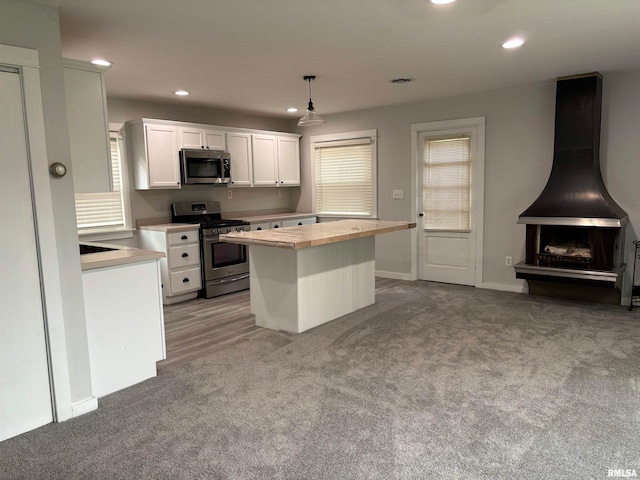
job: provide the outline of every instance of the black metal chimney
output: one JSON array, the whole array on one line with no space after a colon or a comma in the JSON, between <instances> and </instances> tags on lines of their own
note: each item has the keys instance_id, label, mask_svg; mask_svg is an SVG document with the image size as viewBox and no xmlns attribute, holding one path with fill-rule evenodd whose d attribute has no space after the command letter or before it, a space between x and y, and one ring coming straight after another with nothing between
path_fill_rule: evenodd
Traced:
<instances>
[{"instance_id":1,"label":"black metal chimney","mask_svg":"<svg viewBox=\"0 0 640 480\"><path fill-rule=\"evenodd\" d=\"M612 198L603 183L599 159L602 93L602 75L597 72L575 76L560 78L557 83L555 121L554 153L552 170L546 186L536 201L520 215L518 223L524 224L619 227L627 223L627 214Z\"/></svg>"}]
</instances>

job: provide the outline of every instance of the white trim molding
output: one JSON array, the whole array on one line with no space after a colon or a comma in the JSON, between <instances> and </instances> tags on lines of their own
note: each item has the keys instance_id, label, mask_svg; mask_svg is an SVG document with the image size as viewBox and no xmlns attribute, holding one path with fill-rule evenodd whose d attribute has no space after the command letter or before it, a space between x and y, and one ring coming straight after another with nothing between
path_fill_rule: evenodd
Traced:
<instances>
[{"instance_id":1,"label":"white trim molding","mask_svg":"<svg viewBox=\"0 0 640 480\"><path fill-rule=\"evenodd\" d=\"M481 283L475 286L479 287L478 288L494 290L509 292L516 293L528 293L528 288L524 284L520 286L515 285L492 283Z\"/></svg>"},{"instance_id":2,"label":"white trim molding","mask_svg":"<svg viewBox=\"0 0 640 480\"><path fill-rule=\"evenodd\" d=\"M94 395L83 400L72 404L72 417L80 416L95 410L98 408L98 399Z\"/></svg>"},{"instance_id":3,"label":"white trim molding","mask_svg":"<svg viewBox=\"0 0 640 480\"><path fill-rule=\"evenodd\" d=\"M411 157L413 161L413 167L411 171L411 190L410 194L413 201L411 205L411 216L420 225L418 216L419 202L420 198L418 194L419 180L418 175L421 159L421 155L418 149L418 141L420 133L436 133L454 129L475 128L477 135L477 141L476 156L472 159L474 172L472 181L476 188L474 197L475 229L475 258L476 262L475 275L475 286L481 286L483 282L483 266L484 252L483 248L484 230L484 205L485 151L485 126L486 118L483 116L458 119L411 124ZM418 279L419 244L418 237L423 231L419 228L415 228L411 237L411 273L412 279Z\"/></svg>"},{"instance_id":4,"label":"white trim molding","mask_svg":"<svg viewBox=\"0 0 640 480\"><path fill-rule=\"evenodd\" d=\"M375 275L377 277L393 279L411 281L417 280L413 278L411 273L405 273L386 271L376 270Z\"/></svg>"}]
</instances>

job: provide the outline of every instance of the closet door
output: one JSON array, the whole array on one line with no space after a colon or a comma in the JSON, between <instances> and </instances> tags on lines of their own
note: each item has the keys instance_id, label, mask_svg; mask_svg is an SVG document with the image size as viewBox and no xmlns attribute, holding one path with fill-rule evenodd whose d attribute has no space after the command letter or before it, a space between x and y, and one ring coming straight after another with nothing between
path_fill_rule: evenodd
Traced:
<instances>
[{"instance_id":1,"label":"closet door","mask_svg":"<svg viewBox=\"0 0 640 480\"><path fill-rule=\"evenodd\" d=\"M26 138L21 83L18 71L0 66L0 102L3 111L0 117L0 164L2 171L0 183L0 303L2 310L0 317L0 441L38 427L53 421L46 341L36 231L32 201L32 193Z\"/></svg>"}]
</instances>

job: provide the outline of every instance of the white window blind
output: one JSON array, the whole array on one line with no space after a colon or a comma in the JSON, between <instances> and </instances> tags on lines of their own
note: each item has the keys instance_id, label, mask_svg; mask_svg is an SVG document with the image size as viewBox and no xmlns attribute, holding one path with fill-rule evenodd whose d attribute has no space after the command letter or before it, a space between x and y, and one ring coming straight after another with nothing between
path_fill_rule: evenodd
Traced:
<instances>
[{"instance_id":1,"label":"white window blind","mask_svg":"<svg viewBox=\"0 0 640 480\"><path fill-rule=\"evenodd\" d=\"M316 203L317 213L322 214L354 216L373 216L372 173L372 143L370 138L361 138L341 141L317 143L315 147Z\"/></svg>"},{"instance_id":2,"label":"white window blind","mask_svg":"<svg viewBox=\"0 0 640 480\"><path fill-rule=\"evenodd\" d=\"M426 139L424 146L424 198L424 228L442 230L470 230L470 136L441 139Z\"/></svg>"},{"instance_id":3,"label":"white window blind","mask_svg":"<svg viewBox=\"0 0 640 480\"><path fill-rule=\"evenodd\" d=\"M77 225L78 229L82 229L104 227L124 227L125 222L122 192L121 160L119 148L119 142L117 137L113 136L110 140L111 166L111 192L85 193L80 193L75 195Z\"/></svg>"}]
</instances>

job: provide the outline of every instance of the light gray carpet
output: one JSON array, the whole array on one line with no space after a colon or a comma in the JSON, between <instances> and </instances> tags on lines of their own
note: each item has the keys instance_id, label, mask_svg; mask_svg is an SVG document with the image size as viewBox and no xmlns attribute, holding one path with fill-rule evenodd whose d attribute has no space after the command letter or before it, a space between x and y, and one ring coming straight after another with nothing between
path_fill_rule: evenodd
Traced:
<instances>
[{"instance_id":1,"label":"light gray carpet","mask_svg":"<svg viewBox=\"0 0 640 480\"><path fill-rule=\"evenodd\" d=\"M640 314L618 307L569 302L523 295L422 282L406 282L377 295L377 304L300 335L273 332L164 373L159 377L101 399L99 410L64 423L49 425L0 444L0 479L505 479L604 479L613 468L635 469L640 477Z\"/></svg>"}]
</instances>

